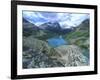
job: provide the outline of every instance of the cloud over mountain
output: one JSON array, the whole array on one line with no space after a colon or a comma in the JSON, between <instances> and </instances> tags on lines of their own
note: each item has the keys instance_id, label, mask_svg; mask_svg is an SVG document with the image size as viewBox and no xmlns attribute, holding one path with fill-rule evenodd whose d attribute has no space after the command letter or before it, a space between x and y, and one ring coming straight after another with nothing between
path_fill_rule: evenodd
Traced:
<instances>
[{"instance_id":1,"label":"cloud over mountain","mask_svg":"<svg viewBox=\"0 0 100 80\"><path fill-rule=\"evenodd\" d=\"M54 12L39 12L35 11L37 12L33 11L23 11L23 18L32 23L33 23L38 26L44 23L49 22L59 22L59 24L60 24L62 28L69 28L78 26L83 20L84 22L84 20L89 18L89 14L84 14L86 13L82 14L84 13L62 13L58 12L60 13Z\"/></svg>"}]
</instances>

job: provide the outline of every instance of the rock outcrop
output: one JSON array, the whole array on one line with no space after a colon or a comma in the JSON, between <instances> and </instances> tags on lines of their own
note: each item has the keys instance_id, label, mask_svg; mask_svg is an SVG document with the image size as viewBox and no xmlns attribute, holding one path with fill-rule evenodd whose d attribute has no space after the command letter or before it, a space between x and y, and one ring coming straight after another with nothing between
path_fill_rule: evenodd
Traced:
<instances>
[{"instance_id":1,"label":"rock outcrop","mask_svg":"<svg viewBox=\"0 0 100 80\"><path fill-rule=\"evenodd\" d=\"M87 57L83 55L82 51L81 50L78 46L74 45L65 45L55 48L56 52L57 51L60 56L58 57L55 56L56 59L57 57L57 60L61 62L63 64L65 65L63 66L85 66L89 64L87 60Z\"/></svg>"}]
</instances>

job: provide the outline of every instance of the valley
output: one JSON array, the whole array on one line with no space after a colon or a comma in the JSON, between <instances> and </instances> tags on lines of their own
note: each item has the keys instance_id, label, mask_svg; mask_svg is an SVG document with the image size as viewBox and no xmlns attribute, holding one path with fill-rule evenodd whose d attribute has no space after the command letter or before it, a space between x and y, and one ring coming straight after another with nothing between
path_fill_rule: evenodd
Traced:
<instances>
[{"instance_id":1,"label":"valley","mask_svg":"<svg viewBox=\"0 0 100 80\"><path fill-rule=\"evenodd\" d=\"M50 23L50 22L45 23L39 26L37 26L34 24L24 20L23 29L23 63L23 68L27 69L28 68L43 68L54 67L58 67L81 66L88 66L89 64L89 54L90 56L89 49L89 19L85 19L81 24L76 27L72 28L64 29L61 28L59 23L57 22Z\"/></svg>"}]
</instances>

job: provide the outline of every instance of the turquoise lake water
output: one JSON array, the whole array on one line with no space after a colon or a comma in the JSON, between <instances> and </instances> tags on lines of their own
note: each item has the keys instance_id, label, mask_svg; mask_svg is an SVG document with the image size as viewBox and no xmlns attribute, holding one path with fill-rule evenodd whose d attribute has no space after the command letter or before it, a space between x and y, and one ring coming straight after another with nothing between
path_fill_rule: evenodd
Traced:
<instances>
[{"instance_id":1,"label":"turquoise lake water","mask_svg":"<svg viewBox=\"0 0 100 80\"><path fill-rule=\"evenodd\" d=\"M68 43L61 37L55 38L56 37L52 38L51 38L47 40L49 45L52 47L57 47Z\"/></svg>"}]
</instances>

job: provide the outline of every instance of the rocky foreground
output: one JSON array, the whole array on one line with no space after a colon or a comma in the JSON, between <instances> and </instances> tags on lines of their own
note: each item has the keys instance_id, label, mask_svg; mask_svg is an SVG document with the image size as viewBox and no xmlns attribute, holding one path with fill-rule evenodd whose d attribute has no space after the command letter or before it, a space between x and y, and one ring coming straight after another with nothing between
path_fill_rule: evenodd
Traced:
<instances>
[{"instance_id":1,"label":"rocky foreground","mask_svg":"<svg viewBox=\"0 0 100 80\"><path fill-rule=\"evenodd\" d=\"M41 68L56 67L60 67L75 66L84 66L89 65L88 59L87 57L83 55L82 51L78 46L74 45L64 45L54 48L50 47L47 42L40 40L35 39L33 36L31 36L27 38L24 38L23 43L24 43L23 46L24 44L23 55L23 68Z\"/></svg>"},{"instance_id":2,"label":"rocky foreground","mask_svg":"<svg viewBox=\"0 0 100 80\"><path fill-rule=\"evenodd\" d=\"M65 45L58 47L55 49L58 53L60 56L58 59L57 57L58 61L59 61L65 65L63 66L83 66L88 65L87 57L83 55L82 51L78 46L74 45Z\"/></svg>"}]
</instances>

